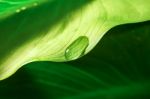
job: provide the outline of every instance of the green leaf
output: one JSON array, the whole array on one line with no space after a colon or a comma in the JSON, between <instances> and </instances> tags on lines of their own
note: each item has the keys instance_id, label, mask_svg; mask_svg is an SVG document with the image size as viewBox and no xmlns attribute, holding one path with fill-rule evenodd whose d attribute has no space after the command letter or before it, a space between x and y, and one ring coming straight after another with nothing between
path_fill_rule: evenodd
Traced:
<instances>
[{"instance_id":1,"label":"green leaf","mask_svg":"<svg viewBox=\"0 0 150 99\"><path fill-rule=\"evenodd\" d=\"M24 66L14 75L7 79L0 82L0 99L26 99L30 98L43 99L142 99L146 99L150 98L150 64L149 58L150 56L150 44L149 46L150 38L149 40L150 34L150 22L143 22L145 23L134 24L119 26L110 30L92 51L87 55L77 60L70 62L65 63L43 62L35 62Z\"/></svg>"},{"instance_id":2,"label":"green leaf","mask_svg":"<svg viewBox=\"0 0 150 99\"><path fill-rule=\"evenodd\" d=\"M0 78L1 80L6 78L13 74L17 70L25 64L35 61L43 61L47 60L54 61L66 61L73 60L79 58L83 54L88 53L98 42L107 31L111 28L117 25L121 24L137 22L145 21L150 19L149 14L150 5L149 7L150 0L147 0L144 2L140 0L135 0L131 2L127 0L127 1L118 0L114 2L113 0L102 1L96 0L95 1L89 0L81 0L77 2L74 0L52 0L54 1L44 0L41 1L37 0L25 0L20 1L16 0L15 1L9 0L0 0L1 9L0 14L0 41L3 45L0 49ZM86 37L88 40L88 42L82 42L78 44L72 44L81 37ZM66 56L66 51L68 51L68 46L74 45L69 49L69 54L68 52ZM77 54L71 54L78 50ZM138 7L134 6L138 4Z\"/></svg>"}]
</instances>

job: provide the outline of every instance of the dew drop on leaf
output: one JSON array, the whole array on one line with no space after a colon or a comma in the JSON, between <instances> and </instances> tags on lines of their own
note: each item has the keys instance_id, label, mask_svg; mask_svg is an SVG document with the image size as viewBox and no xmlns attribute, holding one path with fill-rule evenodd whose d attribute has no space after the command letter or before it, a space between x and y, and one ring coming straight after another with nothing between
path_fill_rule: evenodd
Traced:
<instances>
[{"instance_id":1,"label":"dew drop on leaf","mask_svg":"<svg viewBox=\"0 0 150 99\"><path fill-rule=\"evenodd\" d=\"M81 36L79 37L68 46L65 52L65 58L68 60L73 60L78 58L84 55L84 53L89 44L89 40L88 37L84 36Z\"/></svg>"}]
</instances>

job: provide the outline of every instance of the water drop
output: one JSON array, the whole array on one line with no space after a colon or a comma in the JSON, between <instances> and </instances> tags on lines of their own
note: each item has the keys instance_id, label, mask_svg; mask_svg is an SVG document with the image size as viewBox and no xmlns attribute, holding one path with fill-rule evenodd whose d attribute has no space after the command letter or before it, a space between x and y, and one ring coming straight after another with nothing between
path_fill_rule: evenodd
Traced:
<instances>
[{"instance_id":1,"label":"water drop","mask_svg":"<svg viewBox=\"0 0 150 99\"><path fill-rule=\"evenodd\" d=\"M73 60L78 58L82 56L84 53L89 44L89 40L88 37L84 36L81 36L78 38L68 46L65 52L65 58L68 60Z\"/></svg>"}]
</instances>

